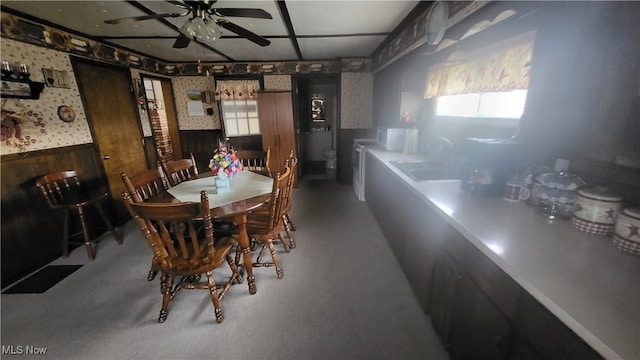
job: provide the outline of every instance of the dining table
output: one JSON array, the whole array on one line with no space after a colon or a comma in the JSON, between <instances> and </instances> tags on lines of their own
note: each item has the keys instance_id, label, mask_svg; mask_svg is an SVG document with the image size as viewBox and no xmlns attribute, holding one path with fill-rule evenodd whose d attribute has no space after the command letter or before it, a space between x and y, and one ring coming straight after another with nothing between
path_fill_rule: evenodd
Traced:
<instances>
[{"instance_id":1,"label":"dining table","mask_svg":"<svg viewBox=\"0 0 640 360\"><path fill-rule=\"evenodd\" d=\"M211 172L198 174L195 178L180 183L170 188L161 196L155 196L150 202L200 202L200 192L206 189L209 199L211 216L215 219L220 219L233 222L237 227L237 237L238 244L243 254L243 265L247 275L249 294L255 294L257 290L252 264L252 257L250 247L250 240L246 226L248 213L262 206L270 200L273 183L273 178L253 172L244 169L230 178L230 191L219 193L215 182L216 176Z\"/></svg>"}]
</instances>

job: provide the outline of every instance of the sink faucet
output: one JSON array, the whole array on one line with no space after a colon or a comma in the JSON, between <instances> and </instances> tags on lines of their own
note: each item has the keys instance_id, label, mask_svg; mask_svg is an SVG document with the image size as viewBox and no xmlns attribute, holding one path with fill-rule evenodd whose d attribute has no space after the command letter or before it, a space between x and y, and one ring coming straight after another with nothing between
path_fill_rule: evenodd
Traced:
<instances>
[{"instance_id":1,"label":"sink faucet","mask_svg":"<svg viewBox=\"0 0 640 360\"><path fill-rule=\"evenodd\" d=\"M453 165L454 157L453 144L448 138L444 137L438 137L429 147L429 151L430 155L434 157L434 160L442 163L446 167Z\"/></svg>"}]
</instances>

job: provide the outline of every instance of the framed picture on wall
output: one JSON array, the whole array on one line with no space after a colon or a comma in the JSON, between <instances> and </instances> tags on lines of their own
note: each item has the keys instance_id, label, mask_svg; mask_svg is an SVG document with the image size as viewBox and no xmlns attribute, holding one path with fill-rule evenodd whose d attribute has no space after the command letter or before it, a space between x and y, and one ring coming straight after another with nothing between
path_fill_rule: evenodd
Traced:
<instances>
[{"instance_id":1,"label":"framed picture on wall","mask_svg":"<svg viewBox=\"0 0 640 360\"><path fill-rule=\"evenodd\" d=\"M325 108L324 99L317 98L313 98L312 101L311 107L312 119L313 122L324 122L325 120Z\"/></svg>"}]
</instances>

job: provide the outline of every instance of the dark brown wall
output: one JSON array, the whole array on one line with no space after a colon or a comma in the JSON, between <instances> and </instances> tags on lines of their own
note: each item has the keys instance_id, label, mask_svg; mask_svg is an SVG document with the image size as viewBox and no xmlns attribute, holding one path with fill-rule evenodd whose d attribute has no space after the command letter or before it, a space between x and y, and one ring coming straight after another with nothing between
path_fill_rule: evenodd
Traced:
<instances>
[{"instance_id":1,"label":"dark brown wall","mask_svg":"<svg viewBox=\"0 0 640 360\"><path fill-rule=\"evenodd\" d=\"M553 165L556 158L571 159L570 171L579 175L591 185L605 185L624 196L628 205L640 204L640 169L616 164L616 158L625 157L640 163L640 6L638 2L569 2L530 2L523 5L538 7L537 11L528 16L497 25L436 54L426 54L420 49L401 61L377 73L374 82L374 126L390 126L397 123L394 116L399 113L399 105L395 100L401 91L423 91L418 81L424 81L429 66L444 61L451 52L458 49L475 49L532 29L537 29L526 109L518 127L477 125L458 119L439 119L433 116L433 102L424 100L419 124L421 148L430 137L445 136L451 138L457 147L466 137L507 138L518 132L527 146L524 161ZM491 11L493 6L502 6L498 3L486 5L483 11ZM455 27L446 31L456 31Z\"/></svg>"},{"instance_id":2,"label":"dark brown wall","mask_svg":"<svg viewBox=\"0 0 640 360\"><path fill-rule=\"evenodd\" d=\"M106 182L102 177L103 172L96 152L92 144L88 144L47 150L30 152L25 154L9 155L2 156L0 163L0 170L2 174L1 193L2 278L2 288L30 272L62 255L61 238L63 231L62 213L51 211L43 197L35 185L35 181L41 176L53 171L76 170L79 174L80 178L87 186L107 191ZM106 206L112 216L112 207ZM74 223L79 232L79 223Z\"/></svg>"}]
</instances>

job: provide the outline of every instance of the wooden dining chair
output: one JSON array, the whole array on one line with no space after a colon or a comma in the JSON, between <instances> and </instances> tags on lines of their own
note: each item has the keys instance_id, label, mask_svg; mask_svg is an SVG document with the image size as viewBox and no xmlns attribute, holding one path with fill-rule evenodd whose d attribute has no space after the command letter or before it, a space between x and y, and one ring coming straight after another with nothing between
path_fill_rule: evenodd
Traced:
<instances>
[{"instance_id":1,"label":"wooden dining chair","mask_svg":"<svg viewBox=\"0 0 640 360\"><path fill-rule=\"evenodd\" d=\"M283 221L282 213L283 209L284 195L291 172L291 168L285 168L283 174L276 174L273 178L273 184L270 198L267 204L268 208L268 212L253 212L248 214L246 227L249 238L262 244L259 254L252 266L257 267L269 267L274 266L278 278L283 278L283 272L273 243L274 240L278 240L285 244L285 241L282 235ZM262 262L262 256L268 247L272 260L271 262ZM238 248L236 254L236 262L240 261L240 249Z\"/></svg>"},{"instance_id":2,"label":"wooden dining chair","mask_svg":"<svg viewBox=\"0 0 640 360\"><path fill-rule=\"evenodd\" d=\"M167 189L166 184L166 180L159 168L154 169L144 170L129 177L125 173L121 173L121 177L131 200L137 203L143 202L161 194L165 193ZM147 277L147 281L152 281L158 273L160 264L158 260L154 257L149 271ZM131 214L133 218L135 214Z\"/></svg>"},{"instance_id":3,"label":"wooden dining chair","mask_svg":"<svg viewBox=\"0 0 640 360\"><path fill-rule=\"evenodd\" d=\"M269 160L270 162L270 146L267 151L259 150L235 150L237 156L241 161L243 165L243 169L262 174L270 177Z\"/></svg>"},{"instance_id":4,"label":"wooden dining chair","mask_svg":"<svg viewBox=\"0 0 640 360\"><path fill-rule=\"evenodd\" d=\"M134 202L129 196L128 192L123 192L124 203L132 214L159 264L161 275L161 291L163 298L158 322L162 323L166 321L169 303L181 289L203 289L208 291L215 311L216 322L220 323L225 319L219 303L233 283L240 278L238 268L230 254L235 240L230 236L214 239L214 234L207 191L201 191L201 202L159 203ZM231 270L231 275L223 286L217 286L212 271L224 265L225 259ZM199 281L204 272L207 281ZM204 232L197 231L204 223ZM174 286L174 279L177 277L181 278Z\"/></svg>"},{"instance_id":5,"label":"wooden dining chair","mask_svg":"<svg viewBox=\"0 0 640 360\"><path fill-rule=\"evenodd\" d=\"M171 186L174 186L184 181L189 180L194 178L198 175L198 171L194 155L191 152L190 158L161 162L161 166L164 173Z\"/></svg>"},{"instance_id":6,"label":"wooden dining chair","mask_svg":"<svg viewBox=\"0 0 640 360\"><path fill-rule=\"evenodd\" d=\"M62 242L63 257L67 257L69 252L69 243L77 244L69 240L74 237L82 234L85 246L89 260L95 260L95 252L93 248L86 216L86 211L88 207L92 206L96 208L108 231L112 233L119 245L123 244L123 238L117 227L114 227L109 219L106 215L100 203L109 197L108 192L96 192L86 188L80 181L76 171L63 171L48 174L41 177L37 180L36 184L52 210L62 210L64 215L63 233ZM81 232L70 235L70 215L71 210L78 214L81 226Z\"/></svg>"},{"instance_id":7,"label":"wooden dining chair","mask_svg":"<svg viewBox=\"0 0 640 360\"><path fill-rule=\"evenodd\" d=\"M283 223L283 227L286 233L287 237L289 241L289 248L294 249L296 245L295 241L290 232L296 230L295 226L291 220L289 215L291 211L292 207L292 202L291 200L295 183L298 160L295 155L293 150L291 150L288 158L285 165L286 167L291 169L291 175L288 179L288 181L285 189L283 209L282 211Z\"/></svg>"}]
</instances>

